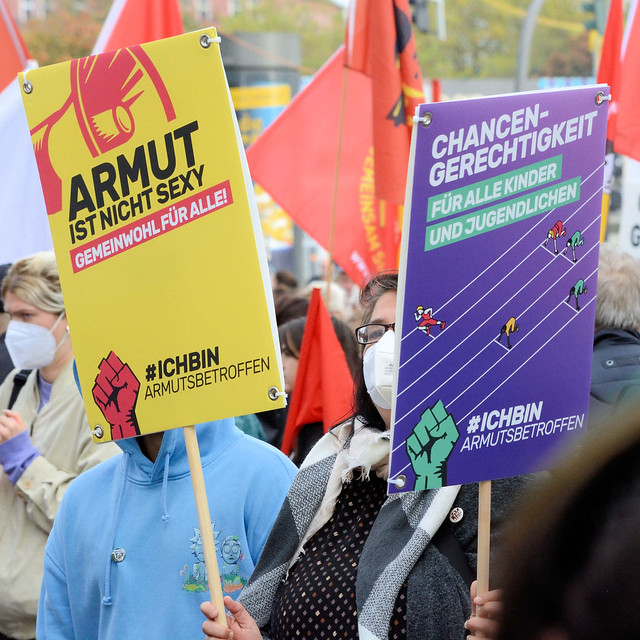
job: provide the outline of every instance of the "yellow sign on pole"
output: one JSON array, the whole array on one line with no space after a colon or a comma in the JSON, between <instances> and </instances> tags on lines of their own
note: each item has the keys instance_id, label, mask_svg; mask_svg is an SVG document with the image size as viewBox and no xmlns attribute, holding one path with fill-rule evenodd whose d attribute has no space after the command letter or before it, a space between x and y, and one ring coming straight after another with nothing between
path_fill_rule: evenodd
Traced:
<instances>
[{"instance_id":1,"label":"yellow sign on pole","mask_svg":"<svg viewBox=\"0 0 640 640\"><path fill-rule=\"evenodd\" d=\"M282 372L265 251L245 156L214 29L206 30L30 71L21 75L24 102L44 192L86 410L97 441L106 441L284 406Z\"/></svg>"}]
</instances>

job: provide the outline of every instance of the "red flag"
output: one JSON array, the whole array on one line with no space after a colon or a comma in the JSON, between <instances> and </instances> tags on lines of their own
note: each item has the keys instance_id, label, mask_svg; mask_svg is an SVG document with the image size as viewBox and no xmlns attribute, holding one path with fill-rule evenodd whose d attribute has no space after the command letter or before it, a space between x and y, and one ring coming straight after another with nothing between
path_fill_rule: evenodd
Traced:
<instances>
[{"instance_id":1,"label":"red flag","mask_svg":"<svg viewBox=\"0 0 640 640\"><path fill-rule=\"evenodd\" d=\"M0 191L4 213L0 217L0 261L5 263L42 250L48 250L53 248L41 187L19 85L17 81L17 73L37 65L29 59L29 53L4 0L0 0L0 135L1 147L5 152L0 157Z\"/></svg>"},{"instance_id":2,"label":"red flag","mask_svg":"<svg viewBox=\"0 0 640 640\"><path fill-rule=\"evenodd\" d=\"M372 78L373 131L376 195L379 199L400 205L404 203L412 121L415 109L424 100L423 83L418 61L408 0L352 0L347 28L345 65Z\"/></svg>"},{"instance_id":3,"label":"red flag","mask_svg":"<svg viewBox=\"0 0 640 640\"><path fill-rule=\"evenodd\" d=\"M389 268L397 268L397 248L399 240L399 226L396 221L397 208L390 205L382 209L374 193L371 100L371 78L343 67L344 52L341 47L279 116L247 150L247 157L252 176L293 219L296 223L327 250L330 245L337 154L340 148L333 248L333 258L358 285L373 272ZM346 87L342 117L343 87Z\"/></svg>"},{"instance_id":4,"label":"red flag","mask_svg":"<svg viewBox=\"0 0 640 640\"><path fill-rule=\"evenodd\" d=\"M180 10L179 0L114 0L93 50L92 54L97 54L138 44L182 34L184 30Z\"/></svg>"},{"instance_id":5,"label":"red flag","mask_svg":"<svg viewBox=\"0 0 640 640\"><path fill-rule=\"evenodd\" d=\"M322 422L325 432L352 413L354 388L353 381L344 352L337 337L329 314L322 299L320 289L316 288L312 293L301 345L298 369L282 441L281 450L288 455L293 448L297 435L303 425L315 422Z\"/></svg>"},{"instance_id":6,"label":"red flag","mask_svg":"<svg viewBox=\"0 0 640 640\"><path fill-rule=\"evenodd\" d=\"M10 83L16 80L18 72L24 70L27 66L29 55L25 44L8 9L4 0L0 0L0 91L4 90Z\"/></svg>"},{"instance_id":7,"label":"red flag","mask_svg":"<svg viewBox=\"0 0 640 640\"><path fill-rule=\"evenodd\" d=\"M0 94L0 137L3 149L12 149L0 157L0 192L4 211L21 214L0 216L0 254L6 263L37 251L51 249L53 245L47 219L46 208L28 127L18 84L10 82L16 79L17 72L25 68L28 56L26 48L6 7L5 0L0 0L0 89L5 88ZM181 34L183 30L178 0L115 0L92 53L99 53L155 39Z\"/></svg>"},{"instance_id":8,"label":"red flag","mask_svg":"<svg viewBox=\"0 0 640 640\"><path fill-rule=\"evenodd\" d=\"M622 0L611 0L609 7L602 46L602 51L597 74L597 83L607 83L611 88L611 99L609 104L607 134L606 138L611 141L615 138L618 104L618 93L620 89L620 63L624 21Z\"/></svg>"},{"instance_id":9,"label":"red flag","mask_svg":"<svg viewBox=\"0 0 640 640\"><path fill-rule=\"evenodd\" d=\"M638 106L640 102L640 83L638 79L640 75L640 13L636 9L636 3L634 3L629 11L623 45L622 59L619 82L618 110L614 146L614 150L618 153L623 154L640 161L640 120L638 116Z\"/></svg>"}]
</instances>

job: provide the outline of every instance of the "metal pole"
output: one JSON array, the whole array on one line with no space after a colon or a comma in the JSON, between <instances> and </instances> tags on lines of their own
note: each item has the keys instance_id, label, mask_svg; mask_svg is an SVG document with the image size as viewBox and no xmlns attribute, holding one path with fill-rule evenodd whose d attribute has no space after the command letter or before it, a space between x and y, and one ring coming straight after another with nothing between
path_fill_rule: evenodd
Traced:
<instances>
[{"instance_id":1,"label":"metal pole","mask_svg":"<svg viewBox=\"0 0 640 640\"><path fill-rule=\"evenodd\" d=\"M438 38L442 41L446 40L447 35L446 32L445 2L446 0L430 0L437 5L437 32Z\"/></svg>"},{"instance_id":2,"label":"metal pole","mask_svg":"<svg viewBox=\"0 0 640 640\"><path fill-rule=\"evenodd\" d=\"M531 4L529 5L522 29L519 45L517 67L515 82L515 91L518 92L524 90L524 85L528 75L532 41L536 20L545 0L532 0Z\"/></svg>"}]
</instances>

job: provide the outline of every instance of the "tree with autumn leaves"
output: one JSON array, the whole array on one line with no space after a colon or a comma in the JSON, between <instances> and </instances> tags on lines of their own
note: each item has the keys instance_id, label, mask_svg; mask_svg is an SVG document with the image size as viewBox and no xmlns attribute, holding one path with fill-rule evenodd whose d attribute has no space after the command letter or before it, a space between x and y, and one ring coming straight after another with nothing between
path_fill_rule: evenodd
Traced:
<instances>
[{"instance_id":1,"label":"tree with autumn leaves","mask_svg":"<svg viewBox=\"0 0 640 640\"><path fill-rule=\"evenodd\" d=\"M446 0L447 38L441 42L436 34L415 32L419 61L424 76L428 78L515 77L518 44L524 16L530 0ZM332 54L344 38L345 13L330 0L287 0L268 0L260 2L241 0L234 15L213 20L220 33L263 31L295 32L300 35L302 50L302 73L309 74L318 69ZM111 4L111 0L58 0L54 11L44 20L32 19L20 28L31 55L42 65L84 56L90 53ZM579 0L554 0L545 3L540 15L534 36L530 74L534 76L571 75L591 75L591 63L583 23L584 15ZM187 11L183 10L184 27L188 31L210 25L196 21ZM434 12L431 22L435 29L436 20Z\"/></svg>"},{"instance_id":2,"label":"tree with autumn leaves","mask_svg":"<svg viewBox=\"0 0 640 640\"><path fill-rule=\"evenodd\" d=\"M33 18L19 28L31 56L42 66L73 59L89 55L95 43L111 4L111 0L86 0L81 3L74 0L57 0L55 10L51 11L45 19Z\"/></svg>"}]
</instances>

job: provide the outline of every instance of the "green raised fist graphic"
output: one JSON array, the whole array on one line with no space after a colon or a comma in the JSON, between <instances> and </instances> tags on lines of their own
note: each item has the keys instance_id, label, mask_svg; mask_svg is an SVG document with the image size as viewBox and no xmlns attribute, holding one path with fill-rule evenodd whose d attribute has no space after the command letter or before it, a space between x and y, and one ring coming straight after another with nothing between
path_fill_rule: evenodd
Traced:
<instances>
[{"instance_id":1,"label":"green raised fist graphic","mask_svg":"<svg viewBox=\"0 0 640 640\"><path fill-rule=\"evenodd\" d=\"M439 400L434 406L426 409L422 414L420 420L415 426L406 443L406 450L412 465L416 478L414 490L421 490L442 487L446 479L446 463L459 437L459 431L452 416L447 411L442 402Z\"/></svg>"}]
</instances>

